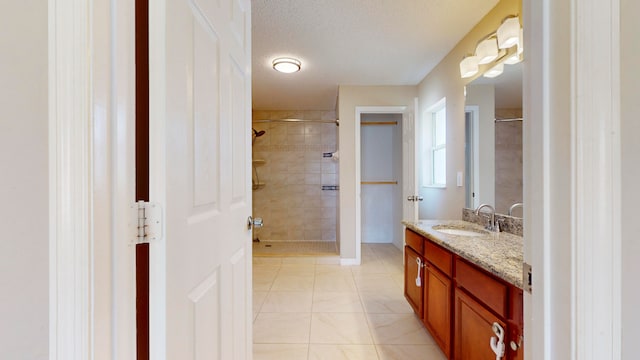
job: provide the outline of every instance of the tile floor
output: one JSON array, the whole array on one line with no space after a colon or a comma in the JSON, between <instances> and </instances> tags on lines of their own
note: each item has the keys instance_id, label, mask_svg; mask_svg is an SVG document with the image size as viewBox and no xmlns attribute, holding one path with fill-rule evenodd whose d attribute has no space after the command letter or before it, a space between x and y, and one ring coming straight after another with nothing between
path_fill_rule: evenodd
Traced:
<instances>
[{"instance_id":1,"label":"tile floor","mask_svg":"<svg viewBox=\"0 0 640 360\"><path fill-rule=\"evenodd\" d=\"M403 279L402 252L391 244L363 244L362 249L362 266L340 266L338 257L254 257L253 277L254 311L254 360L272 359L285 360L320 359L334 360L347 359L441 360L446 359L403 297Z\"/></svg>"}]
</instances>

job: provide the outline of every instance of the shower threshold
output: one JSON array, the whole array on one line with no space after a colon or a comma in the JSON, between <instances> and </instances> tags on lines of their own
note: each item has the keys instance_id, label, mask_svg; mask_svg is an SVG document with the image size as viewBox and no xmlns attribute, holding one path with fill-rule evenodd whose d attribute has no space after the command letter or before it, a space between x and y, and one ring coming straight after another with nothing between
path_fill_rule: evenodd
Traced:
<instances>
[{"instance_id":1,"label":"shower threshold","mask_svg":"<svg viewBox=\"0 0 640 360\"><path fill-rule=\"evenodd\" d=\"M253 242L253 255L257 257L266 256L277 256L281 257L290 256L337 256L338 254L336 242L332 241L278 241L260 240L260 242Z\"/></svg>"}]
</instances>

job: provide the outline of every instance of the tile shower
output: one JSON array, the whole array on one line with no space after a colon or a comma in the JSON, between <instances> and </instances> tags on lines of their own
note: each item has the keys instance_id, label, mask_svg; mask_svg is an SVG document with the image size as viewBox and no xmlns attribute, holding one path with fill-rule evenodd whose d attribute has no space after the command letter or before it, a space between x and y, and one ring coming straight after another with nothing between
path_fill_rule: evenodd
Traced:
<instances>
[{"instance_id":1,"label":"tile shower","mask_svg":"<svg viewBox=\"0 0 640 360\"><path fill-rule=\"evenodd\" d=\"M523 184L523 152L522 121L511 121L509 122L496 122L495 129L495 204L496 212L507 214L509 208L512 204L524 201L522 192ZM522 118L522 109L495 109L495 115L496 119ZM517 212L519 217L522 212Z\"/></svg>"},{"instance_id":2,"label":"tile shower","mask_svg":"<svg viewBox=\"0 0 640 360\"><path fill-rule=\"evenodd\" d=\"M291 241L306 242L336 242L338 225L337 220L338 190L323 190L322 186L338 186L338 161L328 157L323 157L323 153L334 153L337 149L338 127L331 123L309 122L275 122L254 122L253 127L257 133L265 132L258 137L254 137L253 148L253 216L262 218L265 226L254 230L254 240L273 242ZM304 119L302 120L336 120L336 111L253 111L253 120Z\"/></svg>"}]
</instances>

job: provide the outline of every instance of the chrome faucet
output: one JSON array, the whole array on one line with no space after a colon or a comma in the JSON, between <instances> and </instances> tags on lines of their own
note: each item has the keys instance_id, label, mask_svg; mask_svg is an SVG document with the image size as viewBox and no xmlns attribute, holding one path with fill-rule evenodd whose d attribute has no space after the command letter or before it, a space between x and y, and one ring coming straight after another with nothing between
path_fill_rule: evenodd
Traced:
<instances>
[{"instance_id":1,"label":"chrome faucet","mask_svg":"<svg viewBox=\"0 0 640 360\"><path fill-rule=\"evenodd\" d=\"M486 229L490 231L499 232L500 230L495 218L495 208L488 204L482 204L478 206L478 207L475 211L475 215L479 216L480 214L481 209L485 208L486 207L490 209L491 211L491 217L489 222L490 223L485 226Z\"/></svg>"},{"instance_id":2,"label":"chrome faucet","mask_svg":"<svg viewBox=\"0 0 640 360\"><path fill-rule=\"evenodd\" d=\"M515 203L509 208L508 213L509 214L507 215L512 216L512 213L515 208L520 207L522 208L523 207L523 203Z\"/></svg>"}]
</instances>

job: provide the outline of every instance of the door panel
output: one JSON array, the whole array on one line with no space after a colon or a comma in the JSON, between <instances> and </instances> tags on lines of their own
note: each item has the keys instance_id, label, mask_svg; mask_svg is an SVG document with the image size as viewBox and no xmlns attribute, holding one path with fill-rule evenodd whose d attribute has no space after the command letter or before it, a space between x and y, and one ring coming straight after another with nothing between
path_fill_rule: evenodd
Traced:
<instances>
[{"instance_id":1,"label":"door panel","mask_svg":"<svg viewBox=\"0 0 640 360\"><path fill-rule=\"evenodd\" d=\"M403 148L402 152L403 162L403 189L402 193L403 209L403 220L412 221L418 220L418 202L406 200L411 196L417 196L419 193L417 177L417 159L419 154L417 154L417 126L416 116L418 109L418 99L414 99L414 106L403 114L403 118L402 122L403 126L402 130Z\"/></svg>"},{"instance_id":2,"label":"door panel","mask_svg":"<svg viewBox=\"0 0 640 360\"><path fill-rule=\"evenodd\" d=\"M191 292L188 296L192 303L192 321L195 325L195 359L215 359L220 358L220 311L220 288L219 271L216 270L198 287Z\"/></svg>"},{"instance_id":3,"label":"door panel","mask_svg":"<svg viewBox=\"0 0 640 360\"><path fill-rule=\"evenodd\" d=\"M152 359L246 359L251 348L251 234L247 227L247 218L251 214L250 157L250 2L246 0L215 0L211 1L167 0L163 2L150 2L151 14L159 17L152 19L151 33L156 37L150 42L151 54L163 54L162 59L151 56L151 118L152 186L151 202L160 202L165 208L165 238L152 244L151 327Z\"/></svg>"},{"instance_id":4,"label":"door panel","mask_svg":"<svg viewBox=\"0 0 640 360\"><path fill-rule=\"evenodd\" d=\"M192 135L194 139L193 145L194 161L194 207L206 206L210 208L219 206L220 182L218 181L220 172L219 144L220 130L220 113L219 88L220 78L219 57L220 52L218 38L208 26L194 26L194 51L193 55L194 63L193 74L194 88L193 92L194 126Z\"/></svg>"},{"instance_id":5,"label":"door panel","mask_svg":"<svg viewBox=\"0 0 640 360\"><path fill-rule=\"evenodd\" d=\"M232 155L232 195L233 193L232 201L234 205L242 205L246 200L251 198L251 194L247 192L247 185L245 180L248 175L246 162L249 147L247 134L250 134L250 125L243 118L247 113L246 109L249 104L246 98L246 79L251 76L243 72L240 64L230 57L229 72L230 83L229 85L231 98L229 102L231 106L230 118L230 122L232 129L232 143L230 148Z\"/></svg>"}]
</instances>

